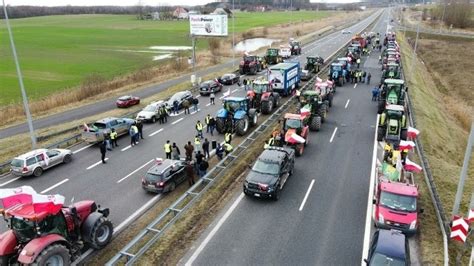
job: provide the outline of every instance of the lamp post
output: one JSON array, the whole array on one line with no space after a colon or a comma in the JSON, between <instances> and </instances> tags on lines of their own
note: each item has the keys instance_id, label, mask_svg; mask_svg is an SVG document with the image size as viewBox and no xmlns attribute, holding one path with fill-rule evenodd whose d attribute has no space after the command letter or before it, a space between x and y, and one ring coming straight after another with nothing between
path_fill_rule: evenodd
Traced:
<instances>
[{"instance_id":1,"label":"lamp post","mask_svg":"<svg viewBox=\"0 0 474 266\"><path fill-rule=\"evenodd\" d=\"M5 0L2 0L5 19L8 32L11 46L14 59L18 78L22 96L28 126L33 149L35 149L37 145L36 135L35 137L34 131L31 114L29 108L28 100L24 86L22 74L19 63L14 42L10 24L9 21L6 7Z\"/></svg>"},{"instance_id":2,"label":"lamp post","mask_svg":"<svg viewBox=\"0 0 474 266\"><path fill-rule=\"evenodd\" d=\"M235 68L235 12L235 0L232 0L232 67Z\"/></svg>"}]
</instances>

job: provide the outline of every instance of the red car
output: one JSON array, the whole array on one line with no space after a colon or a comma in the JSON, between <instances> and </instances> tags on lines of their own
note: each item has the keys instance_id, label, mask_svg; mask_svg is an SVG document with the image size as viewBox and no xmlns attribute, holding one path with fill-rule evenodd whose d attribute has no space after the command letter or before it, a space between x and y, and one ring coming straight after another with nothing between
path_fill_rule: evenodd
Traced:
<instances>
[{"instance_id":1,"label":"red car","mask_svg":"<svg viewBox=\"0 0 474 266\"><path fill-rule=\"evenodd\" d=\"M117 107L122 108L126 108L131 106L136 105L140 103L140 98L135 96L131 96L129 95L127 96L123 96L119 98L116 102Z\"/></svg>"}]
</instances>

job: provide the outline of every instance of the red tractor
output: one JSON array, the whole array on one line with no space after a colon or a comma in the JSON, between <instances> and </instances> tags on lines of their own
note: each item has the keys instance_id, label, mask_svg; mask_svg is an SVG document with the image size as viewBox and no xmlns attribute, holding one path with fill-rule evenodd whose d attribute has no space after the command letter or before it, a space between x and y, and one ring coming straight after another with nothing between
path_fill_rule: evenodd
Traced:
<instances>
[{"instance_id":1,"label":"red tractor","mask_svg":"<svg viewBox=\"0 0 474 266\"><path fill-rule=\"evenodd\" d=\"M273 110L273 109L278 107L280 103L280 96L278 92L273 92L272 87L270 82L266 80L254 80L252 84L251 90L247 92L247 97L250 99L251 107L256 109L260 111L261 113L266 114L270 114Z\"/></svg>"},{"instance_id":2,"label":"red tractor","mask_svg":"<svg viewBox=\"0 0 474 266\"><path fill-rule=\"evenodd\" d=\"M286 113L284 117L284 121L285 121L283 126L284 134L285 145L294 149L296 156L300 156L303 154L305 146L307 145L308 139L309 127L305 124L304 119L305 117L299 114L294 114Z\"/></svg>"},{"instance_id":3,"label":"red tractor","mask_svg":"<svg viewBox=\"0 0 474 266\"><path fill-rule=\"evenodd\" d=\"M64 197L59 195L45 195L37 194L29 185L13 189L0 189L0 199L3 206L1 212L8 226L9 230L0 235L0 265L26 264L41 265L69 265L81 255L81 251L86 247L101 249L110 242L113 234L113 225L107 218L109 210L100 208L94 201L88 200L78 202L69 207L63 207Z\"/></svg>"}]
</instances>

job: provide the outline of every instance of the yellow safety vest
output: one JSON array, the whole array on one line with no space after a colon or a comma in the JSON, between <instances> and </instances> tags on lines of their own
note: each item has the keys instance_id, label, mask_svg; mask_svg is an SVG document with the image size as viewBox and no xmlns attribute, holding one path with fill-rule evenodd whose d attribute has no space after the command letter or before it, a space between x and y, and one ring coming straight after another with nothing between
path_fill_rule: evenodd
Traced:
<instances>
[{"instance_id":1,"label":"yellow safety vest","mask_svg":"<svg viewBox=\"0 0 474 266\"><path fill-rule=\"evenodd\" d=\"M205 122L208 126L209 125L210 119L212 117L208 116L205 118Z\"/></svg>"},{"instance_id":2,"label":"yellow safety vest","mask_svg":"<svg viewBox=\"0 0 474 266\"><path fill-rule=\"evenodd\" d=\"M269 139L267 143L265 143L264 148L264 149L269 148L269 147L274 145L274 139L273 137Z\"/></svg>"},{"instance_id":3,"label":"yellow safety vest","mask_svg":"<svg viewBox=\"0 0 474 266\"><path fill-rule=\"evenodd\" d=\"M226 133L225 136L225 142L230 142L231 134L232 133Z\"/></svg>"},{"instance_id":4,"label":"yellow safety vest","mask_svg":"<svg viewBox=\"0 0 474 266\"><path fill-rule=\"evenodd\" d=\"M167 153L171 153L171 144L168 144L168 143L164 145L165 152Z\"/></svg>"},{"instance_id":5,"label":"yellow safety vest","mask_svg":"<svg viewBox=\"0 0 474 266\"><path fill-rule=\"evenodd\" d=\"M203 127L204 126L200 123L197 123L196 126L197 130L202 131Z\"/></svg>"},{"instance_id":6,"label":"yellow safety vest","mask_svg":"<svg viewBox=\"0 0 474 266\"><path fill-rule=\"evenodd\" d=\"M198 137L196 137L194 141L194 142L196 145L200 145L200 138Z\"/></svg>"},{"instance_id":7,"label":"yellow safety vest","mask_svg":"<svg viewBox=\"0 0 474 266\"><path fill-rule=\"evenodd\" d=\"M224 144L225 146L226 151L230 152L231 150L232 152L233 148L230 144Z\"/></svg>"},{"instance_id":8,"label":"yellow safety vest","mask_svg":"<svg viewBox=\"0 0 474 266\"><path fill-rule=\"evenodd\" d=\"M113 140L117 138L117 132L111 132L110 134L110 138Z\"/></svg>"}]
</instances>

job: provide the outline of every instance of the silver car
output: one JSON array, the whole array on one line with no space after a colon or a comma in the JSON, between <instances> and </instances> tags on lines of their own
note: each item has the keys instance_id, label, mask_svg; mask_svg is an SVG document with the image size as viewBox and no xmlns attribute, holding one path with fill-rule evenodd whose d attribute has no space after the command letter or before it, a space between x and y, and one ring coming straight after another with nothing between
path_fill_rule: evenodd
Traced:
<instances>
[{"instance_id":1,"label":"silver car","mask_svg":"<svg viewBox=\"0 0 474 266\"><path fill-rule=\"evenodd\" d=\"M43 171L50 168L62 163L68 163L72 161L72 151L67 149L37 149L24 154L19 156L13 159L11 163L11 173L16 176L28 176L33 175L37 177L41 175Z\"/></svg>"}]
</instances>

